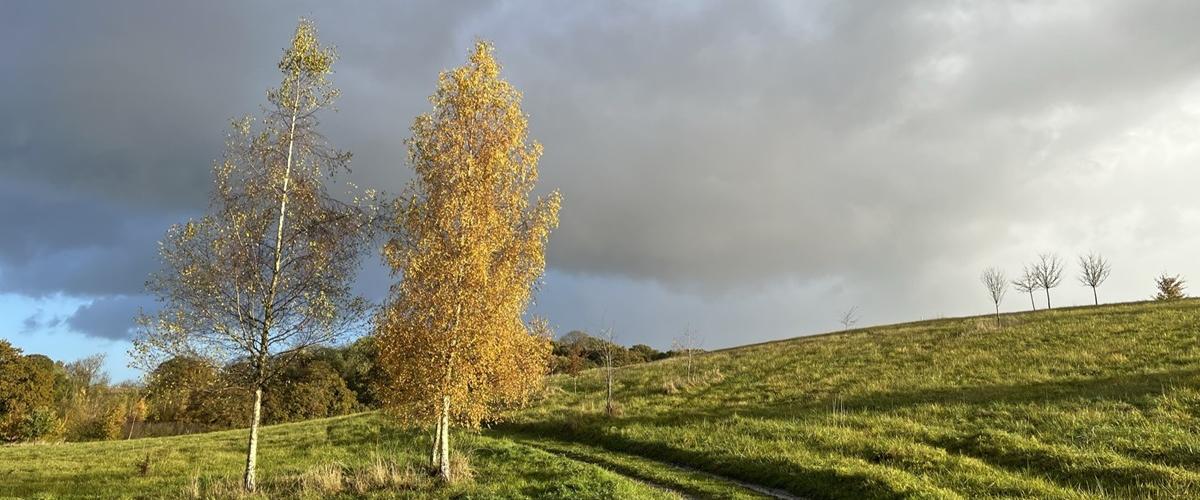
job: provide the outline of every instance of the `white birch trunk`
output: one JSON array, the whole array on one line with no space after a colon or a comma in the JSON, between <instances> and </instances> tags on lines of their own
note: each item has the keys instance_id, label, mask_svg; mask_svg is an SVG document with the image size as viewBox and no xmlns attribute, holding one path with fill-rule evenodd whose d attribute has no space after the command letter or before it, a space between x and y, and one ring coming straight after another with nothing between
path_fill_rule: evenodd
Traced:
<instances>
[{"instance_id":1,"label":"white birch trunk","mask_svg":"<svg viewBox=\"0 0 1200 500\"><path fill-rule=\"evenodd\" d=\"M262 392L262 388L256 388L255 393L255 399L248 443L246 466L244 476L243 488L247 491L254 491L256 487L255 481L256 467L256 456L258 440L258 430L261 414Z\"/></svg>"},{"instance_id":2,"label":"white birch trunk","mask_svg":"<svg viewBox=\"0 0 1200 500\"><path fill-rule=\"evenodd\" d=\"M449 458L449 450L450 446L448 429L449 425L450 399L449 395L444 395L440 426L439 424L441 440L440 438L439 475L442 480L448 483L451 479L451 468Z\"/></svg>"}]
</instances>

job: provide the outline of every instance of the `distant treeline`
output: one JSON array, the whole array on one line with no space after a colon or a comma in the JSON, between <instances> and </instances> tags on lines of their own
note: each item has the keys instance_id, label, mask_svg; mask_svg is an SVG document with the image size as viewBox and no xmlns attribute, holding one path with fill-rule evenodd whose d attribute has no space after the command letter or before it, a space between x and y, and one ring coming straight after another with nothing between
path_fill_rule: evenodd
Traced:
<instances>
[{"instance_id":1,"label":"distant treeline","mask_svg":"<svg viewBox=\"0 0 1200 500\"><path fill-rule=\"evenodd\" d=\"M127 382L112 384L101 366L105 357L97 355L66 363L38 354L27 355L0 339L0 441L88 441L167 435L242 427L248 424L253 394L243 387L249 365L238 362L219 368L198 359L177 357L160 364L139 383ZM263 422L278 423L341 415L380 407L378 385L385 382L377 364L375 344L369 336L342 347L317 347L298 354L273 376L263 402ZM674 351L660 351L641 343L627 348L575 330L554 341L551 373L572 373L603 366L607 347L616 366L659 360L679 354Z\"/></svg>"},{"instance_id":2,"label":"distant treeline","mask_svg":"<svg viewBox=\"0 0 1200 500\"><path fill-rule=\"evenodd\" d=\"M620 366L658 360L680 355L679 350L660 351L644 344L637 344L627 348L623 346L578 330L574 330L553 341L553 358L551 362L551 373L561 373L572 374L582 370L603 367L606 347L610 348L613 356L613 365Z\"/></svg>"},{"instance_id":3,"label":"distant treeline","mask_svg":"<svg viewBox=\"0 0 1200 500\"><path fill-rule=\"evenodd\" d=\"M100 369L104 356L93 356L69 363L57 362L38 354L25 355L6 341L0 340L0 440L5 442L47 440L87 440L120 438L131 420L138 420L145 412L145 404L138 396L140 389L132 383L110 385L108 378Z\"/></svg>"},{"instance_id":4,"label":"distant treeline","mask_svg":"<svg viewBox=\"0 0 1200 500\"><path fill-rule=\"evenodd\" d=\"M57 362L38 354L27 355L0 339L0 441L90 441L185 433L247 426L251 394L236 383L245 376L246 363L215 367L196 359L174 358L161 364L140 383L128 382L113 385L101 368L104 357L100 354L69 363ZM371 385L378 379L371 340L365 338L341 348L316 348L297 355L297 361L274 375L270 392L263 402L264 419L268 424L338 415L378 407Z\"/></svg>"}]
</instances>

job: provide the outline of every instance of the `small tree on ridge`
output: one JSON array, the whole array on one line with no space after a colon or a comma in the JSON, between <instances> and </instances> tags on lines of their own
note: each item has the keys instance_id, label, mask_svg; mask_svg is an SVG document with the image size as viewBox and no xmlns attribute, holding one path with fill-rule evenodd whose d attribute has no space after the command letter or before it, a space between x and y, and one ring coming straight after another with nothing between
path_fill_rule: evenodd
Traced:
<instances>
[{"instance_id":1,"label":"small tree on ridge","mask_svg":"<svg viewBox=\"0 0 1200 500\"><path fill-rule=\"evenodd\" d=\"M1057 287L1061 282L1064 266L1062 260L1055 253L1039 254L1039 261L1035 263L1033 268L1037 286L1045 291L1047 303L1047 309L1052 308L1050 298L1050 289Z\"/></svg>"},{"instance_id":2,"label":"small tree on ridge","mask_svg":"<svg viewBox=\"0 0 1200 500\"><path fill-rule=\"evenodd\" d=\"M693 371L693 356L700 346L701 340L691 326L688 326L681 335L673 341L673 348L682 353L686 358L686 370L687 380L690 384L694 380Z\"/></svg>"},{"instance_id":3,"label":"small tree on ridge","mask_svg":"<svg viewBox=\"0 0 1200 500\"><path fill-rule=\"evenodd\" d=\"M1108 277L1111 271L1108 261L1098 254L1094 253L1089 253L1088 255L1079 257L1080 271L1079 281L1084 286L1090 287L1093 291L1094 301L1094 305L1098 305L1098 298L1097 289Z\"/></svg>"},{"instance_id":4,"label":"small tree on ridge","mask_svg":"<svg viewBox=\"0 0 1200 500\"><path fill-rule=\"evenodd\" d=\"M1033 294L1033 291L1038 288L1038 282L1033 270L1026 266L1020 279L1012 281L1012 285L1020 292L1028 294L1031 302L1031 309L1036 311L1036 305Z\"/></svg>"},{"instance_id":5,"label":"small tree on ridge","mask_svg":"<svg viewBox=\"0 0 1200 500\"><path fill-rule=\"evenodd\" d=\"M997 268L992 267L985 270L981 276L981 280L987 289L994 304L995 316L997 326L1000 326L999 305L1005 296L1007 289L1007 285L1006 278L1003 272Z\"/></svg>"},{"instance_id":6,"label":"small tree on ridge","mask_svg":"<svg viewBox=\"0 0 1200 500\"><path fill-rule=\"evenodd\" d=\"M1153 299L1160 301L1171 301L1186 298L1184 291L1185 287L1185 281L1177 275L1173 276L1169 276L1163 272L1156 280L1157 293Z\"/></svg>"}]
</instances>

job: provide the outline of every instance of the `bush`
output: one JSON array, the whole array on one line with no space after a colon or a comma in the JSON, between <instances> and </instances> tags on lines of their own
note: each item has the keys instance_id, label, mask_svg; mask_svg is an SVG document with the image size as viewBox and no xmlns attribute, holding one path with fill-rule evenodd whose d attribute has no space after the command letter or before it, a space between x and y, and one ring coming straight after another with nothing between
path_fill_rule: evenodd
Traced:
<instances>
[{"instance_id":1,"label":"bush","mask_svg":"<svg viewBox=\"0 0 1200 500\"><path fill-rule=\"evenodd\" d=\"M1164 273L1156 279L1156 286L1158 291L1154 299L1160 301L1178 300L1186 297L1184 293L1185 285L1185 281L1177 275L1173 276L1169 276Z\"/></svg>"},{"instance_id":2,"label":"bush","mask_svg":"<svg viewBox=\"0 0 1200 500\"><path fill-rule=\"evenodd\" d=\"M22 355L21 350L14 347L6 341L0 340L0 441L21 441L29 431L26 427L29 419L37 409L53 406L55 397L56 372L54 363L43 355ZM44 421L45 415L38 415L38 422Z\"/></svg>"},{"instance_id":3,"label":"bush","mask_svg":"<svg viewBox=\"0 0 1200 500\"><path fill-rule=\"evenodd\" d=\"M147 388L149 412L146 419L155 422L194 422L198 420L189 410L198 400L203 392L211 388L217 381L217 370L209 364L199 359L178 357L163 362L151 372Z\"/></svg>"},{"instance_id":4,"label":"bush","mask_svg":"<svg viewBox=\"0 0 1200 500\"><path fill-rule=\"evenodd\" d=\"M265 421L273 423L304 420L345 414L353 411L357 402L356 394L347 387L344 379L325 360L312 360L302 363L293 363L265 392L263 407Z\"/></svg>"},{"instance_id":5,"label":"bush","mask_svg":"<svg viewBox=\"0 0 1200 500\"><path fill-rule=\"evenodd\" d=\"M112 440L121 438L125 419L125 412L122 406L118 404L110 404L107 408L95 415L83 418L73 432L75 438L79 440Z\"/></svg>"},{"instance_id":6,"label":"bush","mask_svg":"<svg viewBox=\"0 0 1200 500\"><path fill-rule=\"evenodd\" d=\"M23 441L47 441L60 438L64 430L63 422L52 408L44 407L39 407L27 414L22 421L19 427L18 438Z\"/></svg>"}]
</instances>

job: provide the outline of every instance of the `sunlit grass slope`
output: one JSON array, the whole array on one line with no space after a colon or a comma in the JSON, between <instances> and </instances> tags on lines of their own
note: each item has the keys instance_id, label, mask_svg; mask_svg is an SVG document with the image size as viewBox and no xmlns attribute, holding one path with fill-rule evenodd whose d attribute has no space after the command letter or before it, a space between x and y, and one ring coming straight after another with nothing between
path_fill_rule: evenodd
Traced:
<instances>
[{"instance_id":1,"label":"sunlit grass slope","mask_svg":"<svg viewBox=\"0 0 1200 500\"><path fill-rule=\"evenodd\" d=\"M465 451L473 478L449 487L440 487L423 472L429 437L396 429L384 416L373 413L265 427L261 436L259 462L261 498L326 498L349 497L403 498L670 498L666 493L600 468L501 439L457 433L456 451ZM218 498L235 497L244 457L245 430L127 441L0 447L0 497L41 498ZM148 458L149 467L143 476L141 466Z\"/></svg>"},{"instance_id":2,"label":"sunlit grass slope","mask_svg":"<svg viewBox=\"0 0 1200 500\"><path fill-rule=\"evenodd\" d=\"M557 377L546 399L497 431L514 436L545 436L678 464L814 498L979 497L1114 498L1145 497L1200 498L1200 302L1189 300L1171 303L1140 303L1043 311L1004 316L1000 329L987 317L925 321L745 347L699 357L699 375L688 385L683 360L675 359L618 370L616 395L623 411L616 419L603 417L603 373L594 370L580 375L577 394L570 379Z\"/></svg>"},{"instance_id":3,"label":"sunlit grass slope","mask_svg":"<svg viewBox=\"0 0 1200 500\"><path fill-rule=\"evenodd\" d=\"M456 449L465 450L475 479L442 489L420 473L429 437L397 429L380 414L368 414L267 427L260 455L260 475L266 496L448 498L657 498L671 495L646 483L699 497L752 497L758 494L717 476L813 498L1094 498L1200 498L1200 300L1169 303L1135 303L1007 315L998 329L988 317L934 320L737 348L698 357L695 379L688 382L682 358L617 370L618 417L603 416L603 371L584 372L577 382L556 375L542 399L504 424L478 435L456 432ZM223 496L235 485L243 461L244 430L199 435L114 442L0 447L0 496L104 497Z\"/></svg>"}]
</instances>

